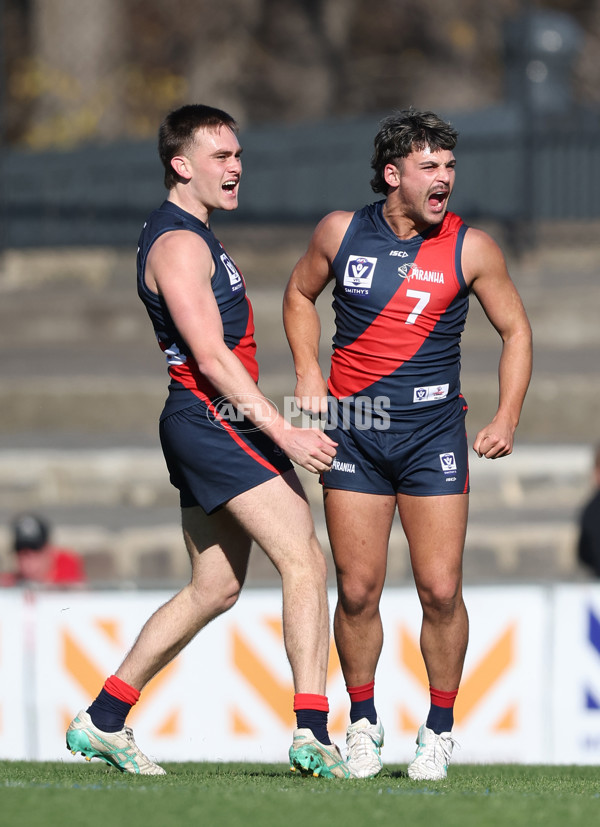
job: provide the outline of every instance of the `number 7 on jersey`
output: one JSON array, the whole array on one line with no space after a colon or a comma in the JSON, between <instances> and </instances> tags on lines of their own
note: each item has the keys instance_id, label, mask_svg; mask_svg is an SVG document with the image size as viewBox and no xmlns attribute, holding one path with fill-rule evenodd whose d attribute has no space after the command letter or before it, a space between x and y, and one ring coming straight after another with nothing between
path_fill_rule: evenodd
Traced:
<instances>
[{"instance_id":1,"label":"number 7 on jersey","mask_svg":"<svg viewBox=\"0 0 600 827\"><path fill-rule=\"evenodd\" d=\"M422 291L407 289L406 294L409 298L414 298L418 300L412 312L408 316L405 323L408 324L414 324L419 315L421 314L431 298L431 293Z\"/></svg>"}]
</instances>

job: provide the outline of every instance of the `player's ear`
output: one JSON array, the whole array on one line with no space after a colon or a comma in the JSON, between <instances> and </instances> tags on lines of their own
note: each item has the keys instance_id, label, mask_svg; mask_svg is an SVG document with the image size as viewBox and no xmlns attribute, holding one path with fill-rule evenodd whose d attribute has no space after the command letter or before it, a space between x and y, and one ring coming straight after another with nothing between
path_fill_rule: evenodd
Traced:
<instances>
[{"instance_id":1,"label":"player's ear","mask_svg":"<svg viewBox=\"0 0 600 827\"><path fill-rule=\"evenodd\" d=\"M383 177L385 181L389 186L394 188L399 186L400 178L399 170L396 165L390 163L385 165Z\"/></svg>"},{"instance_id":2,"label":"player's ear","mask_svg":"<svg viewBox=\"0 0 600 827\"><path fill-rule=\"evenodd\" d=\"M186 156L176 156L171 159L171 165L175 172L182 178L189 180L191 177L191 171L189 162Z\"/></svg>"}]
</instances>

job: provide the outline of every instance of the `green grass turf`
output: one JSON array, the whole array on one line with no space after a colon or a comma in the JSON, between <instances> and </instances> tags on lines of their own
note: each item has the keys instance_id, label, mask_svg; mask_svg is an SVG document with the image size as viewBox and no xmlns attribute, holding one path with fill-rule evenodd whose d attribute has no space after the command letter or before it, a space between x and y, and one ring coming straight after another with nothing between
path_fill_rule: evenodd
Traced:
<instances>
[{"instance_id":1,"label":"green grass turf","mask_svg":"<svg viewBox=\"0 0 600 827\"><path fill-rule=\"evenodd\" d=\"M386 825L420 825L436 827L481 827L540 825L547 827L567 827L600 824L600 773L597 767L490 765L452 765L447 781L413 783L399 767L388 767L375 779L346 781L305 778L291 774L285 765L186 763L165 765L168 776L152 777L124 775L98 762L66 763L0 762L0 826L14 827L58 827L66 824L81 827L205 827L280 827L352 827Z\"/></svg>"}]
</instances>

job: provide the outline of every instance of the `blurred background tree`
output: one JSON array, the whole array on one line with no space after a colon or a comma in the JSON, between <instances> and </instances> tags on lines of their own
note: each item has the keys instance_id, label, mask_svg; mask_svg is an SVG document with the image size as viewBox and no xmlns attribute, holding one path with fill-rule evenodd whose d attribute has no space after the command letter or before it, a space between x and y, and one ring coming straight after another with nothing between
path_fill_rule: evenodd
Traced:
<instances>
[{"instance_id":1,"label":"blurred background tree","mask_svg":"<svg viewBox=\"0 0 600 827\"><path fill-rule=\"evenodd\" d=\"M574 68L574 93L584 107L600 103L600 0L497 0L493 3L459 0L450 5L434 0L3 0L0 11L4 88L4 139L8 144L35 149L69 148L91 141L154 138L157 123L168 110L188 101L202 101L230 110L243 125L279 122L290 124L332 117L354 117L411 104L444 111L475 110L501 102L506 92L505 25L525 11L539 9L569 13L585 33Z\"/></svg>"}]
</instances>

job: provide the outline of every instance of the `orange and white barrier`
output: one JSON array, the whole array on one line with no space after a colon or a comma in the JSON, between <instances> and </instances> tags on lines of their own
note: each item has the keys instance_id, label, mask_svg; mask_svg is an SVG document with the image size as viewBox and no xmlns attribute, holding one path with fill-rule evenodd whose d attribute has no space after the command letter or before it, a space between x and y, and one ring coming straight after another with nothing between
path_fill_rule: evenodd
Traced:
<instances>
[{"instance_id":1,"label":"orange and white barrier","mask_svg":"<svg viewBox=\"0 0 600 827\"><path fill-rule=\"evenodd\" d=\"M600 759L600 585L469 587L464 592L470 619L470 641L461 688L456 705L454 733L462 748L455 753L456 762L597 763ZM292 676L283 647L280 591L248 589L231 612L211 623L177 658L147 686L128 720L143 751L160 761L218 761L285 762L294 724ZM0 759L73 760L65 748L64 733L69 721L80 708L88 706L109 674L114 672L148 616L172 595L165 592L36 592L5 590L0 594ZM420 608L413 588L385 590L381 607L386 638L376 677L376 702L386 731L384 758L386 763L406 763L414 753L414 738L428 710L428 687L419 647ZM349 705L335 647L331 646L328 682L330 733L343 748Z\"/></svg>"}]
</instances>

